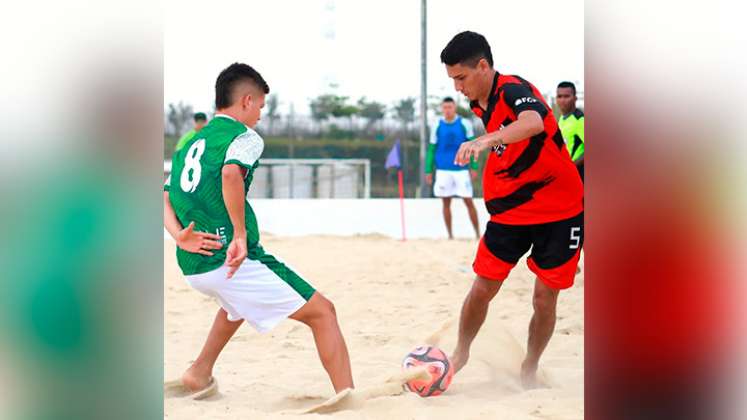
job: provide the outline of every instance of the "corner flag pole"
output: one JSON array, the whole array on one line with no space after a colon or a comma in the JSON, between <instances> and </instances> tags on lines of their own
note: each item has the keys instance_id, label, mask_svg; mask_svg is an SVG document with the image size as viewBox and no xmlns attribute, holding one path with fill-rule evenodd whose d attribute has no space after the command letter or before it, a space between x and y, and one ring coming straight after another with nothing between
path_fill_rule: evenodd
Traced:
<instances>
[{"instance_id":1,"label":"corner flag pole","mask_svg":"<svg viewBox=\"0 0 747 420\"><path fill-rule=\"evenodd\" d=\"M398 168L398 181L399 187L400 205L401 221L402 237L402 241L406 241L406 236L404 208L404 202L403 179L403 172L401 168Z\"/></svg>"},{"instance_id":2,"label":"corner flag pole","mask_svg":"<svg viewBox=\"0 0 747 420\"><path fill-rule=\"evenodd\" d=\"M400 139L397 139L394 143L386 158L385 169L395 168L397 169L400 204L400 210L402 234L402 240L406 241L405 226L404 201L404 193L403 170L402 168L403 164L401 150L400 151L401 146Z\"/></svg>"}]
</instances>

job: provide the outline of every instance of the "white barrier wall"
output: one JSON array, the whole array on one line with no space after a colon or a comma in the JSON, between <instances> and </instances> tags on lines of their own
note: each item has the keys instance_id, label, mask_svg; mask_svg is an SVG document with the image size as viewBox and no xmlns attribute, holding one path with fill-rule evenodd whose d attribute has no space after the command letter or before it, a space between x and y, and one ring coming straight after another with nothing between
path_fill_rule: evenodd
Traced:
<instances>
[{"instance_id":1,"label":"white barrier wall","mask_svg":"<svg viewBox=\"0 0 747 420\"><path fill-rule=\"evenodd\" d=\"M250 199L250 204L257 215L260 231L280 236L295 236L321 234L346 236L360 234L380 234L396 238L401 238L400 204L398 199ZM447 238L442 213L441 199L404 199L406 231L407 238ZM466 208L462 199L454 198L451 203L453 231L455 238L470 238L475 236L469 220ZM480 232L482 233L489 218L482 199L473 199L478 212Z\"/></svg>"}]
</instances>

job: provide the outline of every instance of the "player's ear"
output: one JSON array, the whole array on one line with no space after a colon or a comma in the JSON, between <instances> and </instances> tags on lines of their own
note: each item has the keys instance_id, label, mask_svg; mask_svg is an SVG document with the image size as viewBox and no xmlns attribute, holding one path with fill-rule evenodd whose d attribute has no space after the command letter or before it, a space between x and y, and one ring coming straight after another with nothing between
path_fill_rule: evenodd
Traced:
<instances>
[{"instance_id":1,"label":"player's ear","mask_svg":"<svg viewBox=\"0 0 747 420\"><path fill-rule=\"evenodd\" d=\"M242 104L243 108L247 108L251 107L252 103L252 98L251 93L246 93L242 98Z\"/></svg>"}]
</instances>

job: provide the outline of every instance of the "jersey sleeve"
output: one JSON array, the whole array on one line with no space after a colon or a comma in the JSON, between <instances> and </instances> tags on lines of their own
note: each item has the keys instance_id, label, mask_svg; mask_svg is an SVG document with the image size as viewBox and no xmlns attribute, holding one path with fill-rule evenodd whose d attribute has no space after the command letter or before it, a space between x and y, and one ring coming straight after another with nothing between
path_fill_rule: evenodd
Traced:
<instances>
[{"instance_id":1,"label":"jersey sleeve","mask_svg":"<svg viewBox=\"0 0 747 420\"><path fill-rule=\"evenodd\" d=\"M438 139L437 136L437 130L439 125L439 121L436 121L430 125L430 136L429 143L433 145L437 144Z\"/></svg>"},{"instance_id":2,"label":"jersey sleeve","mask_svg":"<svg viewBox=\"0 0 747 420\"><path fill-rule=\"evenodd\" d=\"M251 169L263 152L264 146L264 141L254 130L248 129L246 132L239 135L229 145L225 155L224 164L236 164Z\"/></svg>"},{"instance_id":3,"label":"jersey sleeve","mask_svg":"<svg viewBox=\"0 0 747 420\"><path fill-rule=\"evenodd\" d=\"M435 162L436 144L429 144L427 148L425 164L425 173L428 174L433 173L435 169Z\"/></svg>"},{"instance_id":4,"label":"jersey sleeve","mask_svg":"<svg viewBox=\"0 0 747 420\"><path fill-rule=\"evenodd\" d=\"M465 131L466 138L469 140L473 139L475 137L472 123L467 119L465 118L460 118Z\"/></svg>"},{"instance_id":5,"label":"jersey sleeve","mask_svg":"<svg viewBox=\"0 0 747 420\"><path fill-rule=\"evenodd\" d=\"M585 123L584 122L584 116L581 116L579 120L577 122L577 128L576 132L580 138L583 143L585 143L584 128Z\"/></svg>"},{"instance_id":6,"label":"jersey sleeve","mask_svg":"<svg viewBox=\"0 0 747 420\"><path fill-rule=\"evenodd\" d=\"M171 178L171 174L169 174L169 175L164 183L164 188L163 186L164 191L168 191L170 190Z\"/></svg>"},{"instance_id":7,"label":"jersey sleeve","mask_svg":"<svg viewBox=\"0 0 747 420\"><path fill-rule=\"evenodd\" d=\"M518 117L521 112L529 110L538 112L543 120L546 116L548 111L541 100L537 98L531 89L525 85L512 83L507 85L504 89L504 99L506 104L513 110L514 114Z\"/></svg>"}]
</instances>

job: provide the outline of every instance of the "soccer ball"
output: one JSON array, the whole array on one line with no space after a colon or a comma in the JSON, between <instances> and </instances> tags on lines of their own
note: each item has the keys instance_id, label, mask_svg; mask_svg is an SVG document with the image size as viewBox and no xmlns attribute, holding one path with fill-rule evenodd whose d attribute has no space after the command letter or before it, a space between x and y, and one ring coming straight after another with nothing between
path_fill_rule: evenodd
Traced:
<instances>
[{"instance_id":1,"label":"soccer ball","mask_svg":"<svg viewBox=\"0 0 747 420\"><path fill-rule=\"evenodd\" d=\"M415 367L426 366L430 377L427 379L414 379L404 384L405 388L410 391L416 393L422 397L435 396L439 395L446 391L452 380L454 372L453 368L446 354L440 348L429 346L418 346L408 354L403 361L403 369L407 370Z\"/></svg>"}]
</instances>

